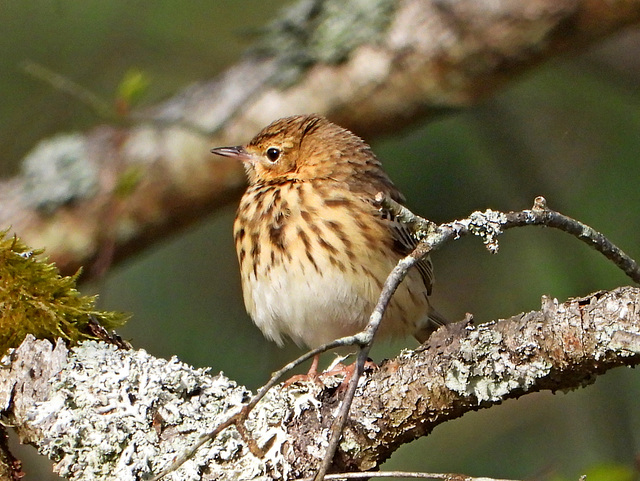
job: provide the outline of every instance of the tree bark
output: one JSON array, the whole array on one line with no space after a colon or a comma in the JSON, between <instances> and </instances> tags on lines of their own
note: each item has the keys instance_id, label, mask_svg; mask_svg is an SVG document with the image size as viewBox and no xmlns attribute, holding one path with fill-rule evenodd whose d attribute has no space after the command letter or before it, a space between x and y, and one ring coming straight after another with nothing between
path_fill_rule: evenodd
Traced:
<instances>
[{"instance_id":1,"label":"tree bark","mask_svg":"<svg viewBox=\"0 0 640 481\"><path fill-rule=\"evenodd\" d=\"M344 6L336 18L326 2L305 2L285 13L253 51L216 79L191 86L163 104L123 119L122 125L101 125L85 133L64 135L42 141L24 160L24 174L0 183L0 226L9 227L32 246L44 247L63 273L70 274L85 265L85 275L100 275L110 265L236 199L244 187L244 176L239 165L209 154L210 147L245 142L270 121L289 114L317 112L367 138L397 130L400 126L450 110L464 108L495 92L527 70L556 55L580 49L640 20L640 0L612 2L579 0L483 1L419 0L379 0L360 12L359 2ZM357 30L348 22L359 22Z\"/></svg>"},{"instance_id":2,"label":"tree bark","mask_svg":"<svg viewBox=\"0 0 640 481\"><path fill-rule=\"evenodd\" d=\"M475 411L540 390L568 390L591 384L598 375L616 366L634 366L640 362L640 288L624 287L561 303L544 297L541 310L476 326L464 321L440 328L425 344L382 364L379 369L367 371L362 379L334 465L335 470L368 470L376 468L401 445L429 433L436 425ZM128 351L91 341L69 351L63 344L29 339L3 359L0 377L0 404L22 440L32 444L56 462L56 471L71 480L138 479L168 467L176 456L183 453L197 438L240 409L250 393L221 374L213 376L174 360L155 359L143 351ZM207 480L290 479L311 475L322 457L334 415L340 400L339 380L331 377L322 388L312 382L274 388L249 416L243 435L234 426L224 430L213 442L202 447L190 461L165 479L203 479ZM245 441L248 435L265 451L263 457L252 455Z\"/></svg>"}]
</instances>

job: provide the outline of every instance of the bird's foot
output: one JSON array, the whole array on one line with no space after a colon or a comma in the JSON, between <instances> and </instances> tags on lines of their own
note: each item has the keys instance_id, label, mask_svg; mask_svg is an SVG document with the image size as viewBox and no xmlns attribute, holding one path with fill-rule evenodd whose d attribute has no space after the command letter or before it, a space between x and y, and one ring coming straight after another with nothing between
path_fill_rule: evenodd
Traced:
<instances>
[{"instance_id":1,"label":"bird's foot","mask_svg":"<svg viewBox=\"0 0 640 481\"><path fill-rule=\"evenodd\" d=\"M319 355L315 355L312 360L311 365L307 374L301 374L295 375L285 381L283 387L286 388L293 384L297 382L313 382L321 384L322 383L319 376L317 371L319 359Z\"/></svg>"},{"instance_id":2,"label":"bird's foot","mask_svg":"<svg viewBox=\"0 0 640 481\"><path fill-rule=\"evenodd\" d=\"M346 365L339 361L332 364L327 370L320 374L320 378L326 378L336 376L344 376L343 379L337 389L341 392L347 388L356 368L356 362ZM364 370L374 370L379 368L371 359L367 359L364 366Z\"/></svg>"},{"instance_id":3,"label":"bird's foot","mask_svg":"<svg viewBox=\"0 0 640 481\"><path fill-rule=\"evenodd\" d=\"M339 357L322 373L318 373L318 356L314 356L311 366L307 374L301 374L293 376L284 382L285 388L297 382L303 383L306 382L312 382L325 386L325 379L331 378L337 376L344 376L338 387L340 391L345 390L355 371L356 362L346 365L342 362L349 356ZM379 368L370 358L365 363L364 370L374 370Z\"/></svg>"}]
</instances>

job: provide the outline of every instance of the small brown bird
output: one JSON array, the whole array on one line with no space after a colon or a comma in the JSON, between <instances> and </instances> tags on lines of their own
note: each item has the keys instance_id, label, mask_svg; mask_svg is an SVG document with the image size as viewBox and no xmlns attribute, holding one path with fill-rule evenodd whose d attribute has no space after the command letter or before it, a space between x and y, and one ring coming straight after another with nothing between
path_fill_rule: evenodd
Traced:
<instances>
[{"instance_id":1,"label":"small brown bird","mask_svg":"<svg viewBox=\"0 0 640 481\"><path fill-rule=\"evenodd\" d=\"M355 334L364 328L377 301L386 278L397 263L415 247L416 242L402 225L393 220L393 216L373 204L376 193L381 192L399 202L405 201L385 172L369 146L357 136L317 115L302 115L280 119L269 125L244 146L214 148L213 153L242 160L250 184L241 200L234 225L234 236L241 272L242 287L246 309L265 336L281 345L286 337L298 344L313 348L343 336ZM432 263L427 258L408 274L391 301L379 329L379 336L401 336L412 334L422 343L443 319L430 306L428 299L433 284Z\"/></svg>"}]
</instances>

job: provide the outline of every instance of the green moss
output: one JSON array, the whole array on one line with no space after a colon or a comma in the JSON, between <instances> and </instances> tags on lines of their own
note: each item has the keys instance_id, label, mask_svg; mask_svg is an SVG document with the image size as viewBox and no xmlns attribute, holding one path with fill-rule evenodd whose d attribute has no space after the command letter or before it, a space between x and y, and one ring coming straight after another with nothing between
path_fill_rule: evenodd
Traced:
<instances>
[{"instance_id":1,"label":"green moss","mask_svg":"<svg viewBox=\"0 0 640 481\"><path fill-rule=\"evenodd\" d=\"M390 0L302 0L297 4L282 10L277 18L267 28L256 50L259 54L277 57L280 65L274 81L280 84L292 84L307 66L320 62L334 64L344 61L354 49L365 43L374 43L382 37L391 17L394 2Z\"/></svg>"},{"instance_id":2,"label":"green moss","mask_svg":"<svg viewBox=\"0 0 640 481\"><path fill-rule=\"evenodd\" d=\"M38 338L55 339L60 337L74 344L87 339L96 339L91 325L97 322L108 331L125 323L128 316L122 313L96 310L95 306L96 296L83 296L76 289L77 275L62 278L54 264L48 263L41 258L42 250L30 250L18 237L7 237L7 231L0 231L0 354L12 347L17 347L28 333Z\"/></svg>"}]
</instances>

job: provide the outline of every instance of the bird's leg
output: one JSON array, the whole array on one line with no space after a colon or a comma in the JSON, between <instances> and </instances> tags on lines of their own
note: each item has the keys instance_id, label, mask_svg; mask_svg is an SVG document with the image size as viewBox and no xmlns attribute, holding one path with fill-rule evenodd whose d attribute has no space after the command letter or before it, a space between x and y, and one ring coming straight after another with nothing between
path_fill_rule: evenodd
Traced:
<instances>
[{"instance_id":1,"label":"bird's leg","mask_svg":"<svg viewBox=\"0 0 640 481\"><path fill-rule=\"evenodd\" d=\"M296 382L303 382L307 381L320 382L320 379L318 374L319 354L313 356L311 365L307 373L308 374L301 374L295 375L290 378L283 383L285 388Z\"/></svg>"},{"instance_id":2,"label":"bird's leg","mask_svg":"<svg viewBox=\"0 0 640 481\"><path fill-rule=\"evenodd\" d=\"M356 367L356 362L346 365L341 362L339 362L328 370L324 372L319 375L320 378L328 377L336 375L342 375L345 377L338 388L341 391L345 389L348 385L351 379L354 374ZM364 370L371 370L378 369L378 367L371 359L367 359L365 363Z\"/></svg>"},{"instance_id":3,"label":"bird's leg","mask_svg":"<svg viewBox=\"0 0 640 481\"><path fill-rule=\"evenodd\" d=\"M311 379L315 379L319 376L317 371L319 362L319 354L316 354L313 358L309 370L307 374L307 377Z\"/></svg>"}]
</instances>

